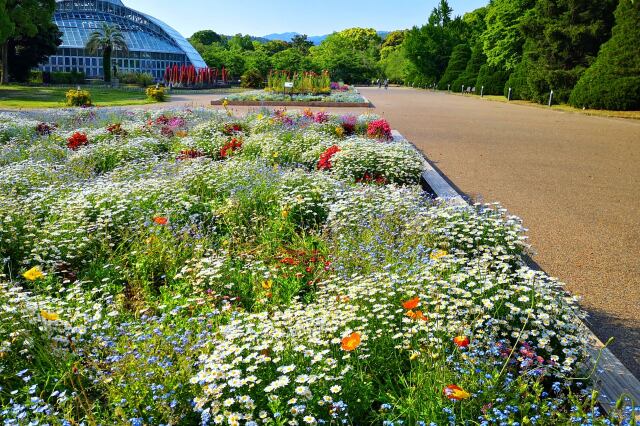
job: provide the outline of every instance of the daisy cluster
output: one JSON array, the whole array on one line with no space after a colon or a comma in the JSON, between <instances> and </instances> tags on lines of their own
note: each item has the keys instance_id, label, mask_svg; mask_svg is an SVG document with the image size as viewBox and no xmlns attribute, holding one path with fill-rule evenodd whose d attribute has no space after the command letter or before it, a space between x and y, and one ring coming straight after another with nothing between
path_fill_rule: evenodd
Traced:
<instances>
[{"instance_id":1,"label":"daisy cluster","mask_svg":"<svg viewBox=\"0 0 640 426\"><path fill-rule=\"evenodd\" d=\"M521 222L496 205L452 207L426 197L418 184L425 160L408 142L390 139L388 122L376 115L340 116L308 111L258 111L237 118L225 110L130 111L88 110L0 116L0 417L5 425L66 424L201 425L430 424L630 424L632 412L623 402L610 418L598 412L590 381L572 379L584 376L585 340L576 321L582 314L559 282L526 266L521 257L528 249Z\"/></svg>"}]
</instances>

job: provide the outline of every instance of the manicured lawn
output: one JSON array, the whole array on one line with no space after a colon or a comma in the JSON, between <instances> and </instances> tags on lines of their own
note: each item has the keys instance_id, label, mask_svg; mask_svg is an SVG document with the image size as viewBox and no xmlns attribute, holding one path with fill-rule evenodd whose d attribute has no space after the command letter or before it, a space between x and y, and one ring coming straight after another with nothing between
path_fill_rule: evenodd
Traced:
<instances>
[{"instance_id":1,"label":"manicured lawn","mask_svg":"<svg viewBox=\"0 0 640 426\"><path fill-rule=\"evenodd\" d=\"M59 108L65 106L65 93L70 88L52 87L33 87L13 85L7 86L0 86L0 108ZM119 89L95 88L89 88L94 105L99 106L108 106L139 105L153 103L146 98L145 92L140 91L130 91Z\"/></svg>"}]
</instances>

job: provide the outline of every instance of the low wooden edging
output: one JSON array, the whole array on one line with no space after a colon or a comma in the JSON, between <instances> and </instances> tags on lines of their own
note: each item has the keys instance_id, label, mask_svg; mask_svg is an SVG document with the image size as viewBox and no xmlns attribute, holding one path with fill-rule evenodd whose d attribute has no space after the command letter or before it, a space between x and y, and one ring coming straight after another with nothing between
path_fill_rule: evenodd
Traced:
<instances>
[{"instance_id":1,"label":"low wooden edging","mask_svg":"<svg viewBox=\"0 0 640 426\"><path fill-rule=\"evenodd\" d=\"M296 101L227 101L227 106L256 106L260 107L281 106L304 107L350 108L358 107L365 108L373 108L373 104L365 98L365 102L354 103L342 102L333 102L311 101L308 102ZM222 106L225 100L221 99L222 100L215 100L211 101L211 106Z\"/></svg>"},{"instance_id":2,"label":"low wooden edging","mask_svg":"<svg viewBox=\"0 0 640 426\"><path fill-rule=\"evenodd\" d=\"M590 368L594 370L593 377L594 385L599 391L598 401L605 410L609 411L614 408L617 400L623 395L628 395L636 404L640 404L640 382L601 341L580 318L575 318L584 331L588 341L587 351L589 355ZM427 162L427 166L421 177L426 191L449 204L457 206L469 206L468 202L433 168L426 156L422 153ZM393 134L394 140L410 142L394 129Z\"/></svg>"}]
</instances>

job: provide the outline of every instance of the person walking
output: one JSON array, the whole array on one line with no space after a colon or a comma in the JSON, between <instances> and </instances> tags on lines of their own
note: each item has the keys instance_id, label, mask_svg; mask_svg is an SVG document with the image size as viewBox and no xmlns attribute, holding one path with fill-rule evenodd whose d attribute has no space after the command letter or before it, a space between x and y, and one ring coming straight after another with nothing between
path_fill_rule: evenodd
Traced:
<instances>
[{"instance_id":1,"label":"person walking","mask_svg":"<svg viewBox=\"0 0 640 426\"><path fill-rule=\"evenodd\" d=\"M389 81L390 80L386 79L385 78L384 83L385 90L388 90L389 85Z\"/></svg>"},{"instance_id":2,"label":"person walking","mask_svg":"<svg viewBox=\"0 0 640 426\"><path fill-rule=\"evenodd\" d=\"M381 88L382 84L381 80L379 77L376 81L376 83L379 89Z\"/></svg>"}]
</instances>

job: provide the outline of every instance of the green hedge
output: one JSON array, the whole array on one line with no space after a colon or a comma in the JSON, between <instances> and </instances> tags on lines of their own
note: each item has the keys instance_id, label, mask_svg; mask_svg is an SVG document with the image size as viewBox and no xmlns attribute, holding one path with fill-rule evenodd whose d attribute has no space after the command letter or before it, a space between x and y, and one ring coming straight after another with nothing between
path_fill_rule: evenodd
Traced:
<instances>
[{"instance_id":1,"label":"green hedge","mask_svg":"<svg viewBox=\"0 0 640 426\"><path fill-rule=\"evenodd\" d=\"M476 92L479 93L482 86L484 86L484 95L499 95L503 94L504 87L509 75L507 71L495 68L485 63L480 69L477 81L476 82Z\"/></svg>"},{"instance_id":2,"label":"green hedge","mask_svg":"<svg viewBox=\"0 0 640 426\"><path fill-rule=\"evenodd\" d=\"M471 53L469 46L465 44L456 45L453 50L446 70L438 84L438 88L442 90L446 89L450 85L465 71L467 63L470 59ZM450 87L452 91L456 92L461 89L461 85L458 87L454 86Z\"/></svg>"},{"instance_id":3,"label":"green hedge","mask_svg":"<svg viewBox=\"0 0 640 426\"><path fill-rule=\"evenodd\" d=\"M50 79L51 84L84 84L85 78L85 74L82 72L77 72L52 72L51 75L51 81Z\"/></svg>"}]
</instances>

